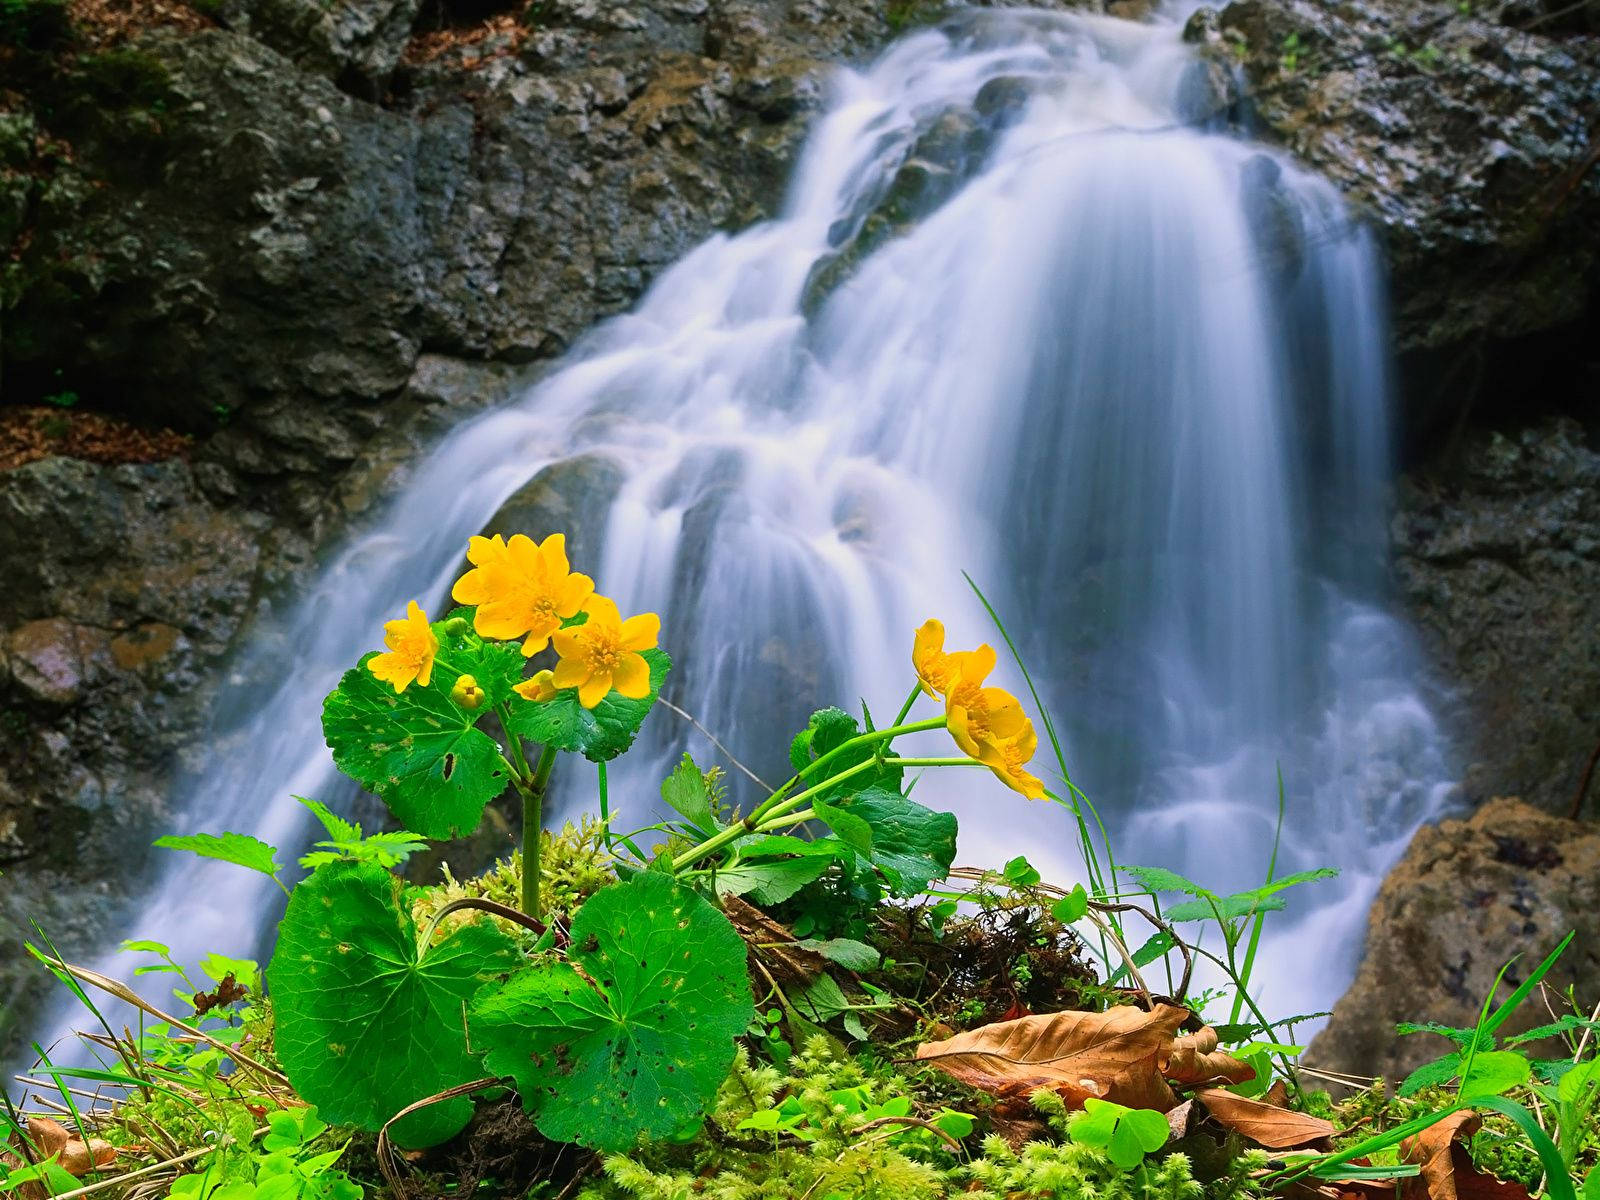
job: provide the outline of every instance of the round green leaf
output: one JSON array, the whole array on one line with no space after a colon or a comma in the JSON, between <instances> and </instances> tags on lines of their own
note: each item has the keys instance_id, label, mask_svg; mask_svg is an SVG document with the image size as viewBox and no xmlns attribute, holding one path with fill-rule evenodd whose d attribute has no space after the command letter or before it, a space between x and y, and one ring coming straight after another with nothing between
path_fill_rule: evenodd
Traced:
<instances>
[{"instance_id":1,"label":"round green leaf","mask_svg":"<svg viewBox=\"0 0 1600 1200\"><path fill-rule=\"evenodd\" d=\"M672 663L668 654L656 648L641 652L650 668L650 694L639 700L630 699L613 690L593 709L585 709L579 701L577 689L564 689L547 701L529 701L514 695L509 702L509 731L544 746L582 753L593 762L606 762L627 751L655 702Z\"/></svg>"},{"instance_id":2,"label":"round green leaf","mask_svg":"<svg viewBox=\"0 0 1600 1200\"><path fill-rule=\"evenodd\" d=\"M521 652L514 646L483 642L460 620L434 623L440 657L427 687L414 683L401 694L366 670L367 655L356 670L347 672L323 704L323 730L338 769L384 800L402 826L429 838L450 838L476 829L485 806L505 789L509 777L497 742L474 725L500 701L511 695L510 688L522 671ZM462 673L474 675L485 692L485 702L475 709L463 708L452 699L451 690Z\"/></svg>"},{"instance_id":3,"label":"round green leaf","mask_svg":"<svg viewBox=\"0 0 1600 1200\"><path fill-rule=\"evenodd\" d=\"M662 873L645 872L595 893L582 907L571 925L571 963L533 965L500 984L487 985L471 1003L470 1027L472 1044L485 1048L488 1072L513 1078L525 1107L544 1136L609 1151L631 1148L640 1136L667 1137L702 1114L729 1071L735 1055L734 1038L745 1031L754 1015L743 941L726 917L700 896Z\"/></svg>"},{"instance_id":4,"label":"round green leaf","mask_svg":"<svg viewBox=\"0 0 1600 1200\"><path fill-rule=\"evenodd\" d=\"M419 958L416 926L401 899L401 880L372 863L337 863L319 868L292 892L267 977L274 1006L277 1057L298 1094L315 1105L324 1120L374 1131L410 1103L479 1076L479 1064L466 1047L463 1006L488 976L511 969L517 959L511 940L488 922L462 926ZM394 1127L402 1145L428 1146L455 1134L472 1115L471 1100L457 1099L425 1108Z\"/></svg>"}]
</instances>

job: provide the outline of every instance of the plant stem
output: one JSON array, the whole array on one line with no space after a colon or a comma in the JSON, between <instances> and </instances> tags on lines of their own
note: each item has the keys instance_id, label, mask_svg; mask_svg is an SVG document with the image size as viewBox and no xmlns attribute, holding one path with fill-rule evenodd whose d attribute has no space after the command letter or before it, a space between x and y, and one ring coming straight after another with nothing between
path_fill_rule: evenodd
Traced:
<instances>
[{"instance_id":1,"label":"plant stem","mask_svg":"<svg viewBox=\"0 0 1600 1200\"><path fill-rule=\"evenodd\" d=\"M906 719L922 689L920 681L918 685L914 686L892 724L896 726L901 725Z\"/></svg>"},{"instance_id":2,"label":"plant stem","mask_svg":"<svg viewBox=\"0 0 1600 1200\"><path fill-rule=\"evenodd\" d=\"M969 757L952 757L906 758L890 757L882 760L885 765L909 767L964 766L984 766L983 763Z\"/></svg>"},{"instance_id":3,"label":"plant stem","mask_svg":"<svg viewBox=\"0 0 1600 1200\"><path fill-rule=\"evenodd\" d=\"M946 727L947 717L941 716L907 724L897 724L884 729L861 734L846 741L820 757L792 777L745 818L745 824L753 824L784 803L793 803L784 799L788 790L823 769L849 750L876 744L900 735ZM845 777L841 774L830 781Z\"/></svg>"},{"instance_id":4,"label":"plant stem","mask_svg":"<svg viewBox=\"0 0 1600 1200\"><path fill-rule=\"evenodd\" d=\"M522 878L521 899L523 912L536 920L541 919L540 886L542 870L541 845L543 800L557 752L553 746L546 745L542 749L538 764L531 781L521 787L523 824L522 833Z\"/></svg>"}]
</instances>

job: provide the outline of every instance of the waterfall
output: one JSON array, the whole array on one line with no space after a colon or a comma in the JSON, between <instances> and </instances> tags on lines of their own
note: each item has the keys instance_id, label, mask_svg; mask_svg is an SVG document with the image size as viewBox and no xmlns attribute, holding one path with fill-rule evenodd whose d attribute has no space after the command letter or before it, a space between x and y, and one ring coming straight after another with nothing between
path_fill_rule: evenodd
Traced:
<instances>
[{"instance_id":1,"label":"waterfall","mask_svg":"<svg viewBox=\"0 0 1600 1200\"><path fill-rule=\"evenodd\" d=\"M1260 883L1273 842L1281 765L1287 808L1278 871L1338 865L1342 878L1297 892L1267 926L1265 1001L1277 1013L1329 1007L1353 975L1367 906L1383 873L1450 791L1443 739L1410 681L1417 669L1406 628L1383 611L1385 493L1391 468L1383 283L1372 241L1327 185L1276 153L1184 121L1199 65L1171 22L1142 25L1082 14L976 10L901 40L868 69L838 72L777 219L706 242L664 273L633 312L603 324L525 395L449 434L380 521L336 555L276 640L248 652L235 671L256 685L175 824L178 832L241 830L291 850L307 836L293 793L329 797L336 783L319 728L320 699L412 597L439 615L466 542L529 479L575 461L595 465L587 499L603 550L582 568L628 611L659 610L677 667L667 693L742 761L777 782L788 736L828 702L892 714L909 687L912 630L937 615L957 646L998 638L961 573L978 580L1008 622L1060 726L1074 780L1099 804L1123 862L1171 867L1219 889ZM1081 874L1069 813L1013 795L985 776L949 771L919 783L918 798L959 814L962 863L996 865L1021 851L1056 881ZM236 868L174 860L126 933L169 940L183 957L259 948L237 913L275 910ZM686 747L708 765L719 753L670 711L658 710L610 780L614 805L645 824L663 774ZM594 775L572 762L552 806L556 819L594 805Z\"/></svg>"}]
</instances>

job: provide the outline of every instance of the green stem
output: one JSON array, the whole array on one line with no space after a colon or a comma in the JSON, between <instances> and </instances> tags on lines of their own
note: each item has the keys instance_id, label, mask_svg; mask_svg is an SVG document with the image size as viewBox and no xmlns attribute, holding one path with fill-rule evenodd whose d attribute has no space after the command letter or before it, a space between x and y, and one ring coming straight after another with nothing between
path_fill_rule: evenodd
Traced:
<instances>
[{"instance_id":1,"label":"green stem","mask_svg":"<svg viewBox=\"0 0 1600 1200\"><path fill-rule=\"evenodd\" d=\"M788 790L820 771L851 749L873 745L901 735L946 727L947 717L941 716L907 724L897 724L886 728L857 735L815 760L780 787L746 818L746 824L758 821L782 804L791 802L784 799ZM843 778L842 774L833 779Z\"/></svg>"},{"instance_id":2,"label":"green stem","mask_svg":"<svg viewBox=\"0 0 1600 1200\"><path fill-rule=\"evenodd\" d=\"M967 766L985 766L981 761L967 757L906 758L890 757L883 760L884 765L910 767Z\"/></svg>"},{"instance_id":3,"label":"green stem","mask_svg":"<svg viewBox=\"0 0 1600 1200\"><path fill-rule=\"evenodd\" d=\"M896 726L901 725L906 719L917 698L922 691L921 682L914 686L892 724Z\"/></svg>"},{"instance_id":4,"label":"green stem","mask_svg":"<svg viewBox=\"0 0 1600 1200\"><path fill-rule=\"evenodd\" d=\"M518 787L522 795L522 869L521 906L525 913L536 920L542 919L540 889L542 869L541 844L543 800L557 753L554 747L547 745L542 748L539 761L531 781Z\"/></svg>"}]
</instances>

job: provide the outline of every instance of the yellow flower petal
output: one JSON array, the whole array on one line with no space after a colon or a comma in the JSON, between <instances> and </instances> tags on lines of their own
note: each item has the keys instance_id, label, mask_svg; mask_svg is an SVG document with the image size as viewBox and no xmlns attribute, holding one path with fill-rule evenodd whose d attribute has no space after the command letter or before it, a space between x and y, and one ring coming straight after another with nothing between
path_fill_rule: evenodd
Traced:
<instances>
[{"instance_id":1,"label":"yellow flower petal","mask_svg":"<svg viewBox=\"0 0 1600 1200\"><path fill-rule=\"evenodd\" d=\"M410 601L405 618L385 623L384 641L389 652L376 655L368 661L368 668L376 678L391 685L397 693L403 693L414 680L428 687L438 644L425 613L416 601Z\"/></svg>"},{"instance_id":2,"label":"yellow flower petal","mask_svg":"<svg viewBox=\"0 0 1600 1200\"><path fill-rule=\"evenodd\" d=\"M558 689L566 689L580 686L588 678L590 673L586 662L576 658L562 658L557 664L552 673L553 686Z\"/></svg>"},{"instance_id":3,"label":"yellow flower petal","mask_svg":"<svg viewBox=\"0 0 1600 1200\"><path fill-rule=\"evenodd\" d=\"M612 687L623 696L630 699L643 699L650 694L650 674L649 665L642 655L635 653L625 653L619 658L612 680Z\"/></svg>"},{"instance_id":4,"label":"yellow flower petal","mask_svg":"<svg viewBox=\"0 0 1600 1200\"><path fill-rule=\"evenodd\" d=\"M527 700L535 702L544 702L554 697L557 689L553 682L553 672L547 669L537 672L534 676L513 686L513 691Z\"/></svg>"},{"instance_id":5,"label":"yellow flower petal","mask_svg":"<svg viewBox=\"0 0 1600 1200\"><path fill-rule=\"evenodd\" d=\"M612 689L612 676L608 673L593 674L581 684L578 692L580 704L584 707L591 709L597 706Z\"/></svg>"},{"instance_id":6,"label":"yellow flower petal","mask_svg":"<svg viewBox=\"0 0 1600 1200\"><path fill-rule=\"evenodd\" d=\"M625 650L636 651L653 648L657 646L661 622L659 616L653 612L632 616L620 624L620 644Z\"/></svg>"}]
</instances>

